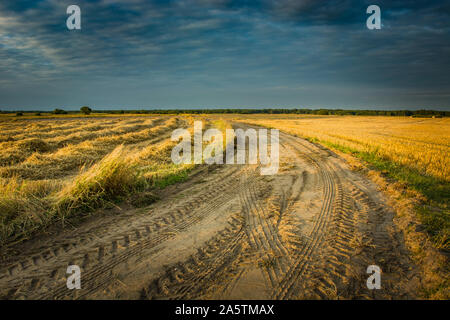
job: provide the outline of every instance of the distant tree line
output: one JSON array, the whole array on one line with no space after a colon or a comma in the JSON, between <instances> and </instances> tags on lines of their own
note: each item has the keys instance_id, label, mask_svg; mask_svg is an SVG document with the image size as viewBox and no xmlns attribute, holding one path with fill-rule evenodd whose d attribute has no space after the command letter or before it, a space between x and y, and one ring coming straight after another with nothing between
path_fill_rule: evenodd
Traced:
<instances>
[{"instance_id":1,"label":"distant tree line","mask_svg":"<svg viewBox=\"0 0 450 320\"><path fill-rule=\"evenodd\" d=\"M142 109L144 110L96 110L97 113L105 113L128 114L132 113L145 114L300 114L323 115L359 115L382 116L399 116L442 117L446 117L450 116L450 111L420 110L411 111L409 110L396 110L392 111L380 110L355 110L333 109L176 109L166 110L160 109L148 110Z\"/></svg>"},{"instance_id":2,"label":"distant tree line","mask_svg":"<svg viewBox=\"0 0 450 320\"><path fill-rule=\"evenodd\" d=\"M350 115L381 116L401 116L424 117L450 117L450 111L422 110L417 110L413 111L409 110L355 110L333 109L280 109L276 108L264 109L152 109L130 110L94 110L89 107L85 106L78 111L66 111L62 109L56 109L50 113L57 114L75 114L81 112L87 115L91 113L120 114L299 114L322 115ZM0 111L0 113L16 113L16 115L24 115L25 111ZM35 115L40 115L45 111L27 111L27 113L35 113Z\"/></svg>"}]
</instances>

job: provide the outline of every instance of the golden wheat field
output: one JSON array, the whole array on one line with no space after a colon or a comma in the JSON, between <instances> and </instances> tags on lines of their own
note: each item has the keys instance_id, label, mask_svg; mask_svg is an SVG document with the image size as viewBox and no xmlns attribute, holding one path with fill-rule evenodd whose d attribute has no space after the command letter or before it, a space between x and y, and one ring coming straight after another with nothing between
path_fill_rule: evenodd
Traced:
<instances>
[{"instance_id":1,"label":"golden wheat field","mask_svg":"<svg viewBox=\"0 0 450 320\"><path fill-rule=\"evenodd\" d=\"M297 117L293 116L283 117L278 116L274 117L262 116L251 119L251 117L246 118L242 121L279 129L289 133L330 143L349 148L353 150L372 153L400 164L416 169L420 172L450 182L450 118L440 118L376 117L335 116L331 117Z\"/></svg>"}]
</instances>

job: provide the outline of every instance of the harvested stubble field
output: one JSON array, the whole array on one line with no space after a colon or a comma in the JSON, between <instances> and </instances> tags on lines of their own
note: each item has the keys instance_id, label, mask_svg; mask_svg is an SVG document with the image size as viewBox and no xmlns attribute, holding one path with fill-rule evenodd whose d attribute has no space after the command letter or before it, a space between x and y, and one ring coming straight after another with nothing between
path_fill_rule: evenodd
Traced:
<instances>
[{"instance_id":1,"label":"harvested stubble field","mask_svg":"<svg viewBox=\"0 0 450 320\"><path fill-rule=\"evenodd\" d=\"M147 117L145 118L81 119L63 119L4 121L0 123L0 237L2 243L26 237L35 230L40 229L53 223L57 220L62 221L81 212L88 212L127 197L130 193L149 189L156 184L161 184L165 180L184 175L189 166L174 166L170 160L170 151L174 144L170 139L171 132L176 128L188 125L188 120L174 117Z\"/></svg>"},{"instance_id":2,"label":"harvested stubble field","mask_svg":"<svg viewBox=\"0 0 450 320\"><path fill-rule=\"evenodd\" d=\"M0 298L12 299L142 298L147 299L379 299L448 298L448 208L450 131L448 119L423 119L376 117L319 117L260 115L210 115L206 116L166 116L4 120L0 122L0 207L2 254L0 265ZM204 127L257 129L261 126L280 129L280 169L274 176L260 176L260 165L173 165L170 155L175 143L169 138L176 128L192 128L194 119L204 120ZM82 268L82 289L69 291L66 286L66 267L74 263ZM368 265L378 265L382 272L382 290L369 290L366 285Z\"/></svg>"}]
</instances>

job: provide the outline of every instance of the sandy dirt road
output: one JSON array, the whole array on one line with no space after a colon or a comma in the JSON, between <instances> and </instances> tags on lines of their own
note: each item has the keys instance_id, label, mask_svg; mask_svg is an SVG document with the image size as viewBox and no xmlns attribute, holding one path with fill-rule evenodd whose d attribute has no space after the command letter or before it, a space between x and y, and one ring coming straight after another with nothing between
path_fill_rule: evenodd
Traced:
<instances>
[{"instance_id":1,"label":"sandy dirt road","mask_svg":"<svg viewBox=\"0 0 450 320\"><path fill-rule=\"evenodd\" d=\"M275 299L367 299L414 298L417 275L404 247L402 236L393 223L394 213L374 184L359 174L351 171L343 160L330 151L299 138L280 133L280 169L274 176L261 176L257 165L201 166L189 181L167 188L162 195L163 199L145 208L122 208L119 213L102 214L57 234L29 241L9 249L0 266L0 297L4 299ZM365 284L368 277L366 270L369 265L378 265L382 271L382 289L370 291ZM81 271L81 290L70 290L66 288L67 266L73 264L80 265Z\"/></svg>"}]
</instances>

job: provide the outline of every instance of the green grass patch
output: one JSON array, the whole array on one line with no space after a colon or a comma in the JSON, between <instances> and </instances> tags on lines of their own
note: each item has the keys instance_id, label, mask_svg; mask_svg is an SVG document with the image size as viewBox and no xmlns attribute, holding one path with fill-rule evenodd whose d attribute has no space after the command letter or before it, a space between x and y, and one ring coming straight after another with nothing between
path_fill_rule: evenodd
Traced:
<instances>
[{"instance_id":1,"label":"green grass patch","mask_svg":"<svg viewBox=\"0 0 450 320\"><path fill-rule=\"evenodd\" d=\"M161 189L173 184L185 181L188 179L189 174L187 169L186 171L184 171L173 173L159 179L155 180L154 185L155 188L157 188Z\"/></svg>"}]
</instances>

